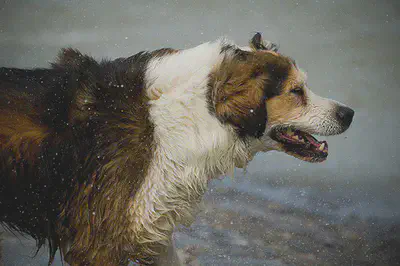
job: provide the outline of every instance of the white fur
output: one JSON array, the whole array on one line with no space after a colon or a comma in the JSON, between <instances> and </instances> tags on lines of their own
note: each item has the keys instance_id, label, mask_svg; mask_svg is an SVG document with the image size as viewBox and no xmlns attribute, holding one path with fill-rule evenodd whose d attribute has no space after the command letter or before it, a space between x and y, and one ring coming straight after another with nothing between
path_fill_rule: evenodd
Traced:
<instances>
[{"instance_id":1,"label":"white fur","mask_svg":"<svg viewBox=\"0 0 400 266\"><path fill-rule=\"evenodd\" d=\"M312 92L311 90L307 89L308 104L304 114L297 119L292 121L292 125L297 128L303 130L312 134L325 135L331 135L341 133L343 128L340 123L335 117L335 111L337 106L341 105L341 104L333 100L321 97Z\"/></svg>"},{"instance_id":2,"label":"white fur","mask_svg":"<svg viewBox=\"0 0 400 266\"><path fill-rule=\"evenodd\" d=\"M244 143L238 139L230 127L222 125L208 110L206 96L208 77L211 71L221 63L223 57L220 53L224 40L220 40L216 42L203 44L194 48L154 59L149 63L146 75L149 96L156 90L162 92L159 98L151 102L150 115L155 125L154 134L155 145L154 154L147 177L133 200L129 211L132 221L131 226L132 234L137 242L142 243L152 242L157 243L167 243L176 224L188 222L195 208L199 204L204 193L209 179L234 170L235 163L244 164L248 157L248 152ZM150 248L149 253L154 252Z\"/></svg>"},{"instance_id":3,"label":"white fur","mask_svg":"<svg viewBox=\"0 0 400 266\"><path fill-rule=\"evenodd\" d=\"M292 126L297 129L302 130L310 134L325 135L333 135L342 133L346 128L342 126L342 121L338 121L335 114L338 107L345 106L343 104L331 99L321 97L312 92L306 85L307 76L305 72L300 69L297 69L298 73L297 79L295 83L304 85L304 92L306 96L307 102L304 108L291 118L287 118L285 122L278 125L279 126ZM269 125L270 128L276 125Z\"/></svg>"}]
</instances>

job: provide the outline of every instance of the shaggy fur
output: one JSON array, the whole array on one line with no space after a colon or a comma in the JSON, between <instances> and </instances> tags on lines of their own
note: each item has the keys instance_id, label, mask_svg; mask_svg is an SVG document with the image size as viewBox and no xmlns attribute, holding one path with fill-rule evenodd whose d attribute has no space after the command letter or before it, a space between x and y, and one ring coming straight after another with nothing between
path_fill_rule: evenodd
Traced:
<instances>
[{"instance_id":1,"label":"shaggy fur","mask_svg":"<svg viewBox=\"0 0 400 266\"><path fill-rule=\"evenodd\" d=\"M344 116L344 105L313 95L306 86L305 76L292 59L277 53L276 45L262 40L258 33L250 40L250 47L241 47L222 39L185 50L163 49L151 52L142 52L130 57L99 61L70 48L61 51L57 60L49 69L24 69L0 68L0 222L9 228L29 234L37 240L39 247L48 239L51 261L59 247L65 259L70 265L127 265L130 259L149 264L172 265L173 249L169 248L172 232L177 224L190 225L210 179L232 172L235 167L244 167L258 151L279 150L298 156L270 136L273 129L288 125L295 125L300 129L319 134L339 134L349 127L352 117L349 111ZM342 117L334 114L342 110Z\"/></svg>"}]
</instances>

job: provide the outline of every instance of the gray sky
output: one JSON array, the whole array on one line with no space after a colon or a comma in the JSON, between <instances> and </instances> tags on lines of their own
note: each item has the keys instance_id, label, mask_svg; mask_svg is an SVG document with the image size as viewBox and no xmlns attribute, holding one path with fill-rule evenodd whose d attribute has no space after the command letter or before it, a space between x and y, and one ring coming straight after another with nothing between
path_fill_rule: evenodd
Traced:
<instances>
[{"instance_id":1,"label":"gray sky","mask_svg":"<svg viewBox=\"0 0 400 266\"><path fill-rule=\"evenodd\" d=\"M398 64L400 41L400 1L349 1L345 0L325 1L258 0L242 1L150 1L146 0L132 1L20 0L0 0L0 65L22 67L47 66L61 47L73 46L98 58L128 56L145 49L151 50L162 47L187 48L225 35L244 45L256 30L263 32L264 37L280 44L281 52L295 58L299 65L308 72L310 88L318 94L343 102L354 108L356 113L353 125L346 134L328 138L330 150L328 161L319 165L305 163L282 154L272 153L259 155L249 167L249 173L260 172L270 176L307 178L309 182L322 179L368 183L385 182L399 190L398 174L400 169L398 157L400 121L399 87L400 79Z\"/></svg>"}]
</instances>

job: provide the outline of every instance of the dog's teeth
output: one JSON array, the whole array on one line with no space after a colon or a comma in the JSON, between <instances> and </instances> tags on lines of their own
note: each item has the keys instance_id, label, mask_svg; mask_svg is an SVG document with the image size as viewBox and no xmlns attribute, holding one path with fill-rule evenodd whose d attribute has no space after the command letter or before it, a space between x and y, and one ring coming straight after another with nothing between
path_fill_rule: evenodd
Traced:
<instances>
[{"instance_id":1,"label":"dog's teeth","mask_svg":"<svg viewBox=\"0 0 400 266\"><path fill-rule=\"evenodd\" d=\"M323 151L325 146L325 143L322 143L319 148L320 151Z\"/></svg>"},{"instance_id":2,"label":"dog's teeth","mask_svg":"<svg viewBox=\"0 0 400 266\"><path fill-rule=\"evenodd\" d=\"M299 140L299 137L296 135L295 134L292 138L296 140Z\"/></svg>"}]
</instances>

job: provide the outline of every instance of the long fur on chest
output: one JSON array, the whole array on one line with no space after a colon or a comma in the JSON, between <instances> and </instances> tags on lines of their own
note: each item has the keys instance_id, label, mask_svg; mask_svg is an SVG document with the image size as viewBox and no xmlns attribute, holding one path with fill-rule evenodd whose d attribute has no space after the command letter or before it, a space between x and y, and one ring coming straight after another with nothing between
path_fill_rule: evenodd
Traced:
<instances>
[{"instance_id":1,"label":"long fur on chest","mask_svg":"<svg viewBox=\"0 0 400 266\"><path fill-rule=\"evenodd\" d=\"M173 228L179 223L189 224L206 189L209 180L222 174L233 171L236 161L248 159L248 153L244 142L238 138L231 128L220 123L210 111L210 103L207 97L209 88L209 74L221 65L224 55L221 55L221 41L202 45L182 52L151 60L146 73L147 91L157 90L161 94L159 98L150 102L150 116L155 125L154 134L154 141L155 145L154 156L147 175L139 191L131 203L129 210L132 220L130 228L137 241L145 249L144 253L153 254L157 249L157 245L164 244L169 240Z\"/></svg>"}]
</instances>

